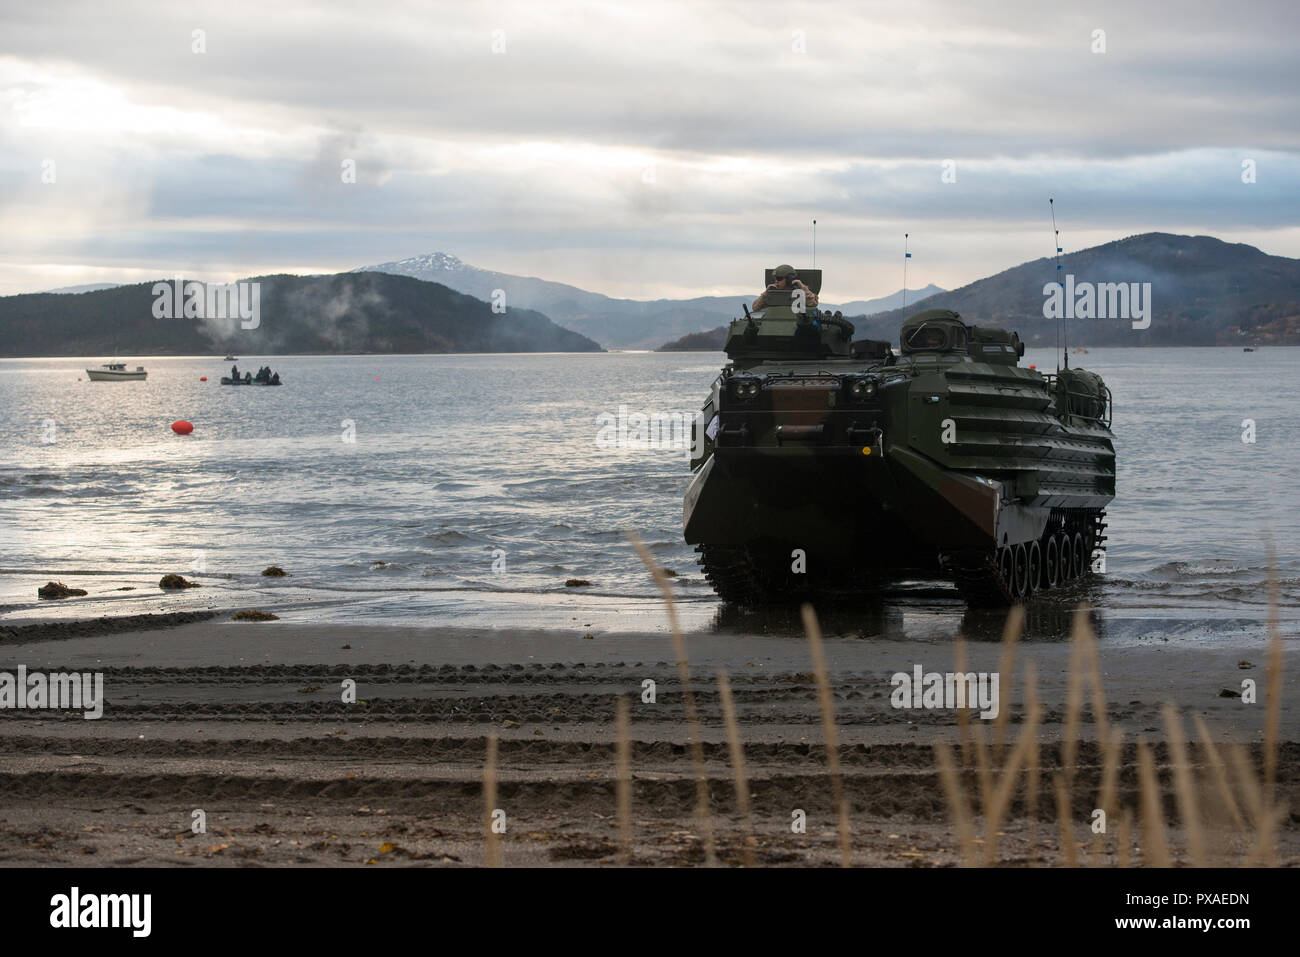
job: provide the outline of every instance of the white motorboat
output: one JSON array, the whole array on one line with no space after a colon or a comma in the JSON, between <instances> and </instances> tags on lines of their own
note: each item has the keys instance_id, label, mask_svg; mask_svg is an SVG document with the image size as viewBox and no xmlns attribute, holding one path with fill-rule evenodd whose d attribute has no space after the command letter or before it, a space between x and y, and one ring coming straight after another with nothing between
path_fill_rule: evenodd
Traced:
<instances>
[{"instance_id":1,"label":"white motorboat","mask_svg":"<svg viewBox=\"0 0 1300 957\"><path fill-rule=\"evenodd\" d=\"M127 370L125 363L112 362L104 364L98 369L86 369L86 374L91 381L137 381L146 379L147 373L143 366L137 366L134 371Z\"/></svg>"}]
</instances>

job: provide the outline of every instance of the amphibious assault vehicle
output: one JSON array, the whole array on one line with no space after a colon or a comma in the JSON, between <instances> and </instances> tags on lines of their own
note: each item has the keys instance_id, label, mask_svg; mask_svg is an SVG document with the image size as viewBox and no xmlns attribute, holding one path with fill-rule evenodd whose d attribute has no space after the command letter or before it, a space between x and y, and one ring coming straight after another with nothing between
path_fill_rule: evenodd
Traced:
<instances>
[{"instance_id":1,"label":"amphibious assault vehicle","mask_svg":"<svg viewBox=\"0 0 1300 957\"><path fill-rule=\"evenodd\" d=\"M966 324L956 312L934 308L911 316L902 324L899 353L886 341L854 339L854 326L840 315L803 307L803 293L768 289L765 308L732 322L724 348L729 357L696 424L692 479L684 501L684 539L697 547L706 577L724 601L751 604L876 590L900 579L947 579L974 605L1010 604L1091 573L1105 540L1104 508L1116 494L1110 393L1099 375L1067 366L1052 375L1019 366L1025 348L1015 332ZM797 276L813 293L820 293L821 271L804 269Z\"/></svg>"}]
</instances>

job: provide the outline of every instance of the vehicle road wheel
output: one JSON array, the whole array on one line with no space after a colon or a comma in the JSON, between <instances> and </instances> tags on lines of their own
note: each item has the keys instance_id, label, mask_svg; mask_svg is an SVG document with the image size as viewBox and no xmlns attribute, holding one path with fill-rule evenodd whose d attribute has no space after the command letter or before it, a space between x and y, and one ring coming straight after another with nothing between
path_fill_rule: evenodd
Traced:
<instances>
[{"instance_id":1,"label":"vehicle road wheel","mask_svg":"<svg viewBox=\"0 0 1300 957\"><path fill-rule=\"evenodd\" d=\"M1045 574L1045 586L1050 589L1057 586L1060 580L1060 560L1057 535L1052 535L1047 539L1044 570Z\"/></svg>"},{"instance_id":2,"label":"vehicle road wheel","mask_svg":"<svg viewBox=\"0 0 1300 957\"><path fill-rule=\"evenodd\" d=\"M1090 558L1086 550L1082 533L1075 533L1073 541L1073 557L1074 577L1078 578L1083 576L1090 566Z\"/></svg>"},{"instance_id":3,"label":"vehicle road wheel","mask_svg":"<svg viewBox=\"0 0 1300 957\"><path fill-rule=\"evenodd\" d=\"M1062 534L1058 536L1059 542L1059 549L1060 579L1062 583L1069 581L1073 578L1073 562L1071 541L1068 535Z\"/></svg>"},{"instance_id":4,"label":"vehicle road wheel","mask_svg":"<svg viewBox=\"0 0 1300 957\"><path fill-rule=\"evenodd\" d=\"M1012 590L1015 597L1020 600L1028 595L1028 555L1026 546L1022 543L1014 546L1014 582Z\"/></svg>"},{"instance_id":5,"label":"vehicle road wheel","mask_svg":"<svg viewBox=\"0 0 1300 957\"><path fill-rule=\"evenodd\" d=\"M998 571L1006 588L1014 594L1015 590L1014 579L1014 551L1008 546L1004 545L999 548L997 560Z\"/></svg>"},{"instance_id":6,"label":"vehicle road wheel","mask_svg":"<svg viewBox=\"0 0 1300 957\"><path fill-rule=\"evenodd\" d=\"M1028 577L1026 595L1031 595L1037 592L1042 586L1042 558L1041 549L1038 541L1033 541L1028 546Z\"/></svg>"}]
</instances>

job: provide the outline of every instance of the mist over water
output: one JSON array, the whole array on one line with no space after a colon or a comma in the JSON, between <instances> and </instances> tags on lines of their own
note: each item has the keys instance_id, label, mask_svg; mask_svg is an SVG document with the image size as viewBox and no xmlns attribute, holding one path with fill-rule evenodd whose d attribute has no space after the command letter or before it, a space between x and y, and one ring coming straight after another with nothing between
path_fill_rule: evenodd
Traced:
<instances>
[{"instance_id":1,"label":"mist over water","mask_svg":"<svg viewBox=\"0 0 1300 957\"><path fill-rule=\"evenodd\" d=\"M596 439L602 412L694 413L725 358L720 354L613 354L273 357L240 357L241 371L270 363L286 383L277 389L219 386L230 365L217 358L126 359L150 370L145 383L89 383L83 370L102 359L0 360L0 604L5 620L211 607L270 607L309 620L649 630L664 625L655 587L623 536L634 529L678 579L674 583L688 627L786 628L780 618L724 615L681 536L681 503L690 475L685 449L601 449ZM1109 510L1107 573L1097 584L1042 604L1048 614L1087 597L1119 633L1212 634L1256 630L1266 611L1268 538L1276 545L1284 623L1291 633L1300 601L1300 518L1297 510L1300 440L1293 416L1300 397L1300 351L1201 349L1096 349L1071 361L1103 374L1114 395L1119 495ZM925 583L878 608L835 612L846 631L951 632L964 618L956 593ZM37 603L34 589L51 577L91 591L85 600ZM156 580L167 571L185 574L204 586L177 596L160 593ZM1031 350L1023 361L1047 372L1057 364L1050 350ZM195 423L193 436L176 436L168 427L177 418ZM262 578L259 571L274 563L291 572L287 579ZM1245 418L1255 420L1255 444L1242 443ZM590 588L565 588L568 578L588 579Z\"/></svg>"}]
</instances>

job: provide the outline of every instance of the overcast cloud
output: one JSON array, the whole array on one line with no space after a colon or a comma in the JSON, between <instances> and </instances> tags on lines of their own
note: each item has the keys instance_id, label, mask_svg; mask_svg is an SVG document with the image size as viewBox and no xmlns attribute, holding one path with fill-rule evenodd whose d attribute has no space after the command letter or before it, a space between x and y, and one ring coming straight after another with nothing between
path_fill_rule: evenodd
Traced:
<instances>
[{"instance_id":1,"label":"overcast cloud","mask_svg":"<svg viewBox=\"0 0 1300 957\"><path fill-rule=\"evenodd\" d=\"M961 284L1052 251L1047 196L1054 196L1066 251L1145 231L1209 234L1300 257L1300 86L1294 78L1300 4L1280 3L1095 3L1067 9L1040 2L1012 3L664 3L152 3L123 1L7 5L0 30L0 294L94 281L134 281L175 274L221 279L275 272L330 272L440 250L487 268L554 279L605 293L646 298L732 292L757 286L763 265L810 260L810 220L818 219L818 260L834 300L885 295L900 286L903 232L912 234L908 286ZM1244 161L1253 160L1257 182L1242 183ZM343 182L343 163L355 162L356 183ZM206 52L193 53L194 30L202 30Z\"/></svg>"}]
</instances>

